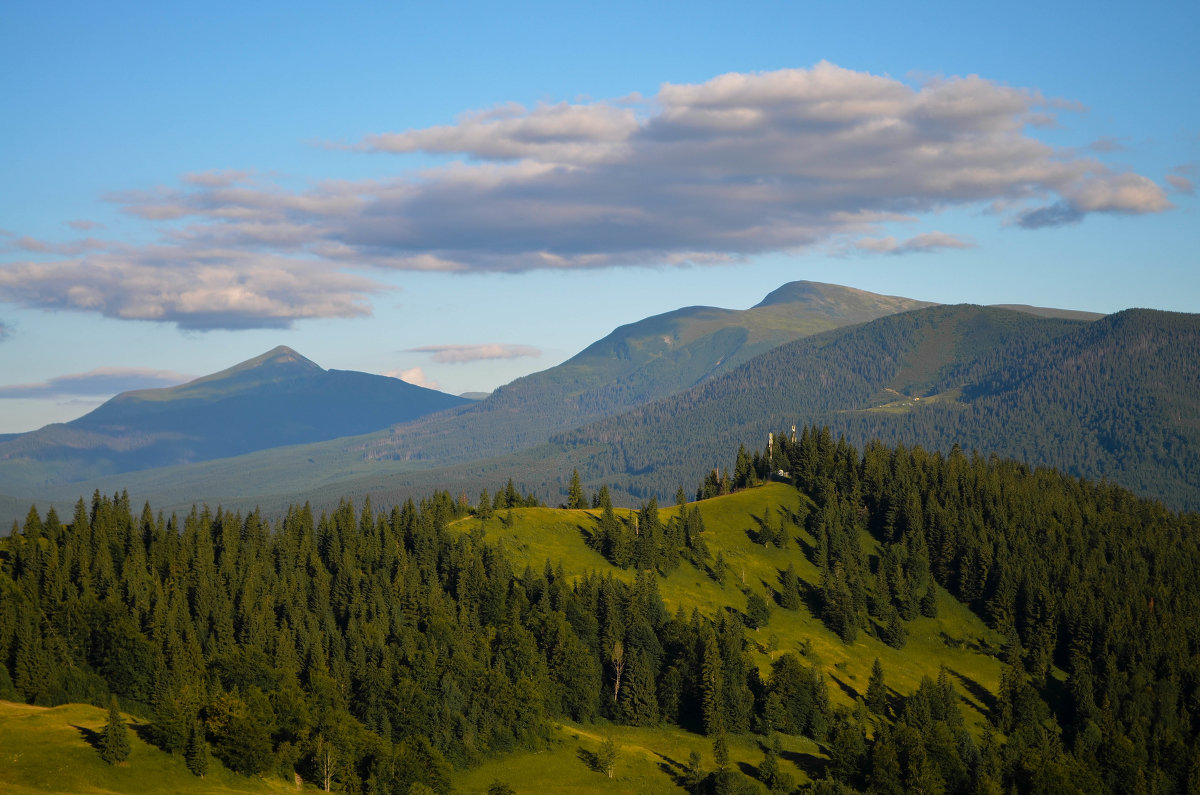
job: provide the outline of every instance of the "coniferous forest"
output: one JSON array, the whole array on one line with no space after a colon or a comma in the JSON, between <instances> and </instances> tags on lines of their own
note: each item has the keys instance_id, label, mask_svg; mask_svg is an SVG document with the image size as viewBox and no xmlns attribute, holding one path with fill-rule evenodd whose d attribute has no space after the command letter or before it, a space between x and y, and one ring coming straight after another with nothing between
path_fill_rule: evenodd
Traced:
<instances>
[{"instance_id":1,"label":"coniferous forest","mask_svg":"<svg viewBox=\"0 0 1200 795\"><path fill-rule=\"evenodd\" d=\"M554 721L676 727L712 739L715 767L692 758L674 781L689 792L791 791L799 786L821 792L1200 792L1200 516L1173 512L1122 489L954 449L946 455L873 442L860 449L815 426L754 453L739 449L728 471L707 477L694 495L703 500L779 478L796 485L799 510L756 531L754 542L791 549L819 571L819 583L806 587L791 566L780 572L773 607L790 611L805 605L847 645L866 635L902 650L911 621L936 613L939 589L966 605L1002 637L1002 675L981 726L966 721L953 679L943 670L907 694L893 692L879 663L853 709L836 702L822 666L784 650L760 667L749 654L754 628L768 621L769 607L752 593L744 611L669 610L660 591L661 576L686 565L717 579L727 575L720 551L708 549L702 514L680 489L678 509L665 518L652 500L633 513L616 514L604 489L588 500L574 480L567 509L590 508L597 519L584 541L614 565L607 571L567 577L560 562L518 569L506 550L487 539L488 523L513 523L533 499L508 486L471 504L444 492L383 510L344 502L327 516L298 505L279 521L203 508L168 518L122 494L80 500L70 518L36 510L0 544L0 698L47 706L71 702L114 704L145 718L146 739L203 770L209 754L238 773L296 775L324 789L376 793L451 790L452 773L506 753L545 745ZM780 766L779 735L807 736L821 748L821 761L802 783ZM765 757L753 770L728 764L727 737L760 737ZM603 747L594 762L612 775Z\"/></svg>"}]
</instances>

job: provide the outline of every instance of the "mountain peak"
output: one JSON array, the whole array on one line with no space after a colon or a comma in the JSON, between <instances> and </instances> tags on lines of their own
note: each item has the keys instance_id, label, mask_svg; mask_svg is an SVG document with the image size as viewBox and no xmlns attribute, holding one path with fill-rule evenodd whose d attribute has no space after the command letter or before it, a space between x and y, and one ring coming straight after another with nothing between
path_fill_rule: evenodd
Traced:
<instances>
[{"instance_id":1,"label":"mountain peak","mask_svg":"<svg viewBox=\"0 0 1200 795\"><path fill-rule=\"evenodd\" d=\"M294 366L296 370L319 371L323 369L293 349L285 345L279 345L269 351L251 359L245 361L223 372L230 372L241 371L266 366Z\"/></svg>"},{"instance_id":2,"label":"mountain peak","mask_svg":"<svg viewBox=\"0 0 1200 795\"><path fill-rule=\"evenodd\" d=\"M901 297L877 294L854 288L831 284L801 280L787 283L768 294L754 309L797 304L813 309L817 309L831 317L840 317L855 323L871 320L883 315L931 306L933 303Z\"/></svg>"}]
</instances>

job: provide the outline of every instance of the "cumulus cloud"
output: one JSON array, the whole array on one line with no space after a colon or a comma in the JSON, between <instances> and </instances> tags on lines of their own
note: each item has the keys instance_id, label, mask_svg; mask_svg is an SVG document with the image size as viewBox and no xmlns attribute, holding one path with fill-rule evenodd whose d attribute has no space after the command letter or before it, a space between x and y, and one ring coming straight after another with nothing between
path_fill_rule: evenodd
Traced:
<instances>
[{"instance_id":1,"label":"cumulus cloud","mask_svg":"<svg viewBox=\"0 0 1200 795\"><path fill-rule=\"evenodd\" d=\"M420 152L450 159L439 166L387 179L328 181L297 190L277 186L246 171L188 173L177 185L110 194L123 212L151 223L167 222L158 242L142 246L27 248L67 259L0 266L0 300L53 309L65 308L173 322L192 328L278 326L306 317L351 317L369 312L369 297L382 286L360 273L391 270L502 271L728 263L769 252L796 251L835 240L863 240L859 248L897 252L960 248L965 241L947 233L926 233L902 242L880 238L882 224L955 207L1005 207L1007 221L1029 229L1077 222L1094 213L1129 215L1162 212L1171 206L1162 188L1142 175L1111 169L1088 152L1112 148L1106 142L1066 150L1041 142L1030 132L1079 106L974 76L943 78L916 85L823 62L811 68L721 75L701 84L663 84L655 96L524 106L513 104L461 115L453 124L367 135L344 148L381 154Z\"/></svg>"},{"instance_id":2,"label":"cumulus cloud","mask_svg":"<svg viewBox=\"0 0 1200 795\"><path fill-rule=\"evenodd\" d=\"M90 231L96 229L104 229L103 224L86 219L75 219L67 222L67 225L71 228L78 231Z\"/></svg>"},{"instance_id":3,"label":"cumulus cloud","mask_svg":"<svg viewBox=\"0 0 1200 795\"><path fill-rule=\"evenodd\" d=\"M489 343L491 344L459 345L443 345L425 346L408 349L408 352L431 353L433 361L441 363L463 363L481 360L498 359L510 359L524 357L537 357L541 355L541 350L535 347L523 345Z\"/></svg>"},{"instance_id":4,"label":"cumulus cloud","mask_svg":"<svg viewBox=\"0 0 1200 795\"><path fill-rule=\"evenodd\" d=\"M61 396L107 396L133 390L167 387L190 381L195 377L174 372L139 368L121 368L112 367L95 369L84 373L62 375L40 383L35 383L0 386L0 399L31 398L41 398Z\"/></svg>"},{"instance_id":5,"label":"cumulus cloud","mask_svg":"<svg viewBox=\"0 0 1200 795\"><path fill-rule=\"evenodd\" d=\"M390 377L397 378L408 383L418 386L430 389L439 389L438 382L428 379L420 367L413 367L415 368L391 371L384 374Z\"/></svg>"},{"instance_id":6,"label":"cumulus cloud","mask_svg":"<svg viewBox=\"0 0 1200 795\"><path fill-rule=\"evenodd\" d=\"M173 322L183 329L288 328L296 319L319 317L354 317L370 314L365 298L383 287L364 277L329 270L318 263L228 249L205 250L163 246L154 246L78 259L52 262L18 262L0 267L0 298L20 304L58 310L93 311L112 318Z\"/></svg>"},{"instance_id":7,"label":"cumulus cloud","mask_svg":"<svg viewBox=\"0 0 1200 795\"><path fill-rule=\"evenodd\" d=\"M935 251L941 249L963 249L976 247L975 243L967 238L940 232L932 232L919 235L903 240L898 240L892 236L876 238L863 237L857 243L857 247L865 251L898 255L903 254Z\"/></svg>"}]
</instances>

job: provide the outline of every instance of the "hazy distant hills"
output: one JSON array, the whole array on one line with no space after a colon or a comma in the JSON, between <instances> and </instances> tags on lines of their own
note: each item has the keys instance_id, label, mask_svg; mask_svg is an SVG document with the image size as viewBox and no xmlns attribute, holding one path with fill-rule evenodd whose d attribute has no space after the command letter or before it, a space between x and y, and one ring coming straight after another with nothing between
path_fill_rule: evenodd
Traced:
<instances>
[{"instance_id":1,"label":"hazy distant hills","mask_svg":"<svg viewBox=\"0 0 1200 795\"><path fill-rule=\"evenodd\" d=\"M8 492L19 486L76 481L92 477L240 455L253 451L366 433L433 412L468 404L468 400L410 384L397 379L353 371L325 370L289 348L280 346L262 355L215 374L175 387L121 393L81 418L65 424L56 424L0 442L0 488Z\"/></svg>"},{"instance_id":2,"label":"hazy distant hills","mask_svg":"<svg viewBox=\"0 0 1200 795\"><path fill-rule=\"evenodd\" d=\"M1109 479L1178 508L1200 508L1200 324L1200 315L1130 309L1089 323L974 306L942 306L893 316L784 345L696 388L553 438L568 459L585 465L589 479L614 482L633 494L668 493L678 484L694 484L706 466L729 465L727 450L744 441L750 449L765 447L766 433L809 423L825 424L859 444L871 439L946 451L954 444L1094 479Z\"/></svg>"}]
</instances>

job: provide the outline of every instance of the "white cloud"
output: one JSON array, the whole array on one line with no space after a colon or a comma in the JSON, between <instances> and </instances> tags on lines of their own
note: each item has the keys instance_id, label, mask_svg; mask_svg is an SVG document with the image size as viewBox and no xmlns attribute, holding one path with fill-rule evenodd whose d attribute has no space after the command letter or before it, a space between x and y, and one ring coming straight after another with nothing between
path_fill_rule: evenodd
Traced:
<instances>
[{"instance_id":1,"label":"white cloud","mask_svg":"<svg viewBox=\"0 0 1200 795\"><path fill-rule=\"evenodd\" d=\"M375 152L422 152L463 159L390 179L322 182L304 190L288 190L243 171L185 174L179 186L110 194L124 212L150 222L171 221L156 244L137 246L85 241L56 245L20 237L16 246L63 260L0 265L0 300L42 308L101 312L112 317L155 319L193 328L286 326L298 318L363 316L380 284L350 270L516 271L737 262L761 253L799 250L836 240L860 240L859 249L901 252L968 246L953 233L925 232L900 243L880 236L883 223L957 207L989 207L1007 214L1007 222L1030 228L1079 222L1092 213L1134 215L1170 209L1164 189L1142 175L1114 170L1087 154L1088 148L1057 149L1029 133L1078 105L972 76L935 79L919 86L822 62L809 69L725 74L699 84L663 84L655 96L500 108L463 114L454 124L368 135L346 148ZM1168 183L1182 191L1186 177L1179 173Z\"/></svg>"},{"instance_id":2,"label":"white cloud","mask_svg":"<svg viewBox=\"0 0 1200 795\"><path fill-rule=\"evenodd\" d=\"M391 371L384 374L390 377L397 378L411 384L434 390L439 389L438 382L428 379L420 367L413 367L415 368Z\"/></svg>"},{"instance_id":3,"label":"white cloud","mask_svg":"<svg viewBox=\"0 0 1200 795\"><path fill-rule=\"evenodd\" d=\"M500 359L510 359L524 357L537 357L541 355L541 350L532 346L522 345L489 343L491 344L455 345L441 345L425 346L408 349L408 352L431 353L433 361L441 363L463 363L481 360Z\"/></svg>"},{"instance_id":4,"label":"white cloud","mask_svg":"<svg viewBox=\"0 0 1200 795\"><path fill-rule=\"evenodd\" d=\"M384 288L365 277L338 272L314 262L230 249L191 250L168 246L152 246L64 261L11 263L0 267L0 298L20 304L60 310L94 311L111 318L173 322L184 329L288 328L295 319L319 317L354 317L370 314L365 297Z\"/></svg>"}]
</instances>

